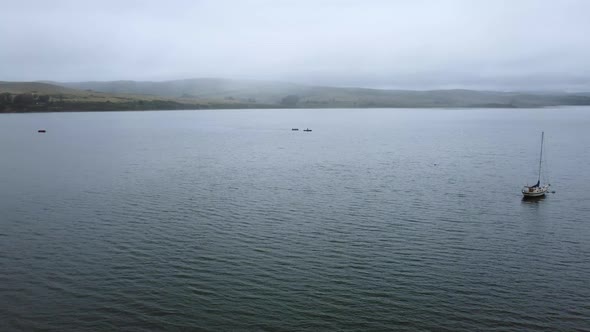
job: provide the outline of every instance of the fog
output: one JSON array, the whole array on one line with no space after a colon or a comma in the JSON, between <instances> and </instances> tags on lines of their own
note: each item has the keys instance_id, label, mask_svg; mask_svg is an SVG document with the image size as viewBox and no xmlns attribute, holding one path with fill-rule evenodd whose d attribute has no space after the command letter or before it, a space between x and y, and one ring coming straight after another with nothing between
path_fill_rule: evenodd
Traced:
<instances>
[{"instance_id":1,"label":"fog","mask_svg":"<svg viewBox=\"0 0 590 332\"><path fill-rule=\"evenodd\" d=\"M510 90L551 90L590 91L590 0L530 1L403 1L328 1L314 0L278 1L269 0L247 1L114 1L21 1L3 1L0 12L0 80L9 81L47 80L66 81L95 80L163 80L199 77L214 77L287 81L305 84L410 89L460 88Z\"/></svg>"}]
</instances>

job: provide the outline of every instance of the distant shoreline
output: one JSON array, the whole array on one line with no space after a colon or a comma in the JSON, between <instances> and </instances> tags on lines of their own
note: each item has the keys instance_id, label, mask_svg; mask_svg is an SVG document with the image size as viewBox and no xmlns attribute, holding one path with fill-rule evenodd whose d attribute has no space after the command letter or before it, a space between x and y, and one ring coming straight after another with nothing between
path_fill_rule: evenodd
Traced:
<instances>
[{"instance_id":1,"label":"distant shoreline","mask_svg":"<svg viewBox=\"0 0 590 332\"><path fill-rule=\"evenodd\" d=\"M104 113L127 112L157 112L180 111L231 111L242 110L246 111L250 110L254 111L259 110L284 110L288 111L293 110L369 110L381 109L402 110L490 110L540 110L551 108L590 107L590 105L554 105L550 106L522 107L367 107L363 108L337 107L311 108L264 107L238 108L197 108L169 109L137 109L115 110L77 110L73 109L69 110L25 111L6 111L0 112L0 115L5 114L29 114L60 113Z\"/></svg>"},{"instance_id":2,"label":"distant shoreline","mask_svg":"<svg viewBox=\"0 0 590 332\"><path fill-rule=\"evenodd\" d=\"M105 82L0 82L0 113L16 113L136 111L161 110L196 110L205 109L212 110L235 109L362 109L385 108L424 108L428 109L451 108L501 108L508 109L590 105L590 92L571 93L563 92L511 92L466 90L462 89L421 91L413 90L384 90L361 88L348 88L317 86L309 86L280 82L214 79L190 79L186 80L155 82L119 81Z\"/></svg>"}]
</instances>

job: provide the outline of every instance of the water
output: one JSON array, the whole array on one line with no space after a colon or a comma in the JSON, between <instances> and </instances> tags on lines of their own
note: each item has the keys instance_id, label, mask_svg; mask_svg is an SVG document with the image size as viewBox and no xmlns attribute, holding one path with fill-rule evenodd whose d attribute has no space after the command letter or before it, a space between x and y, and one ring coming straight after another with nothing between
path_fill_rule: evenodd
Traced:
<instances>
[{"instance_id":1,"label":"water","mask_svg":"<svg viewBox=\"0 0 590 332\"><path fill-rule=\"evenodd\" d=\"M0 331L52 330L57 331L240 330L283 331L304 330L569 331L590 330L590 190L590 108L560 108L527 110L389 110L260 110L41 114L0 114ZM541 129L546 131L548 177L556 193L537 201L522 201L520 191L523 184L535 182ZM294 127L314 129L312 133L290 131Z\"/></svg>"}]
</instances>

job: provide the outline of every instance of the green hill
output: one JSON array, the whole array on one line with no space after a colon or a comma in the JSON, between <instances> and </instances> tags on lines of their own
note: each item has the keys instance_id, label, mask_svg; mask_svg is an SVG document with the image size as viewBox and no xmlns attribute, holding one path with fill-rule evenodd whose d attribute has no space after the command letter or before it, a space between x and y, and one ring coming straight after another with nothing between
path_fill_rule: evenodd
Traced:
<instances>
[{"instance_id":1,"label":"green hill","mask_svg":"<svg viewBox=\"0 0 590 332\"><path fill-rule=\"evenodd\" d=\"M287 95L295 93L301 93L310 88L290 83L249 80L233 80L210 78L200 78L194 79L154 82L122 81L100 82L93 82L53 83L61 86L84 90L88 89L108 93L120 94L155 95L170 98L179 98L186 97L208 99L223 99L230 98L247 100L254 99L261 103L278 103L281 99Z\"/></svg>"},{"instance_id":2,"label":"green hill","mask_svg":"<svg viewBox=\"0 0 590 332\"><path fill-rule=\"evenodd\" d=\"M54 84L50 84L41 82L6 82L0 81L0 92L17 94L20 93L26 93L53 94L77 94L81 92L81 91Z\"/></svg>"},{"instance_id":3,"label":"green hill","mask_svg":"<svg viewBox=\"0 0 590 332\"><path fill-rule=\"evenodd\" d=\"M13 112L35 112L84 111L108 111L131 110L164 110L187 109L212 109L273 107L274 106L251 102L241 102L231 98L224 99L206 98L198 98L186 95L178 98L172 98L158 95L138 94L120 92L114 93L88 89L77 89L59 85L54 82L50 83L44 82L0 82L0 113Z\"/></svg>"},{"instance_id":4,"label":"green hill","mask_svg":"<svg viewBox=\"0 0 590 332\"><path fill-rule=\"evenodd\" d=\"M194 98L220 100L235 100L243 102L252 102L293 107L536 107L545 106L590 104L590 95L559 93L528 93L461 90L437 90L427 91L389 90L358 88L342 88L318 86L308 86L282 82L247 80L233 80L209 78L192 79L157 82L121 81L99 82L55 83L66 87L99 91L107 93L120 93L142 95L154 95L171 98L189 97ZM292 96L291 100L284 100L288 96Z\"/></svg>"},{"instance_id":5,"label":"green hill","mask_svg":"<svg viewBox=\"0 0 590 332\"><path fill-rule=\"evenodd\" d=\"M129 81L91 82L0 82L0 112L75 111L104 111L127 110L252 108L360 108L383 107L404 108L431 107L490 107L503 108L536 107L566 105L590 105L590 93L571 94L558 92L542 93L507 92L462 90L436 90L424 91L326 87L322 86L310 86L281 82L246 80L233 80L209 78L153 82Z\"/></svg>"}]
</instances>

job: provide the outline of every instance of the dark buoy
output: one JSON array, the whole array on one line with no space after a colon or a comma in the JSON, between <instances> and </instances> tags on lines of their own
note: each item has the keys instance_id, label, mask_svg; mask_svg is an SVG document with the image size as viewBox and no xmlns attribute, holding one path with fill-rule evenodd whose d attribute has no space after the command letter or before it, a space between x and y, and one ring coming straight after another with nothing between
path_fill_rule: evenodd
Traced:
<instances>
[{"instance_id":1,"label":"dark buoy","mask_svg":"<svg viewBox=\"0 0 590 332\"><path fill-rule=\"evenodd\" d=\"M46 133L46 130L42 129L38 130L38 133Z\"/></svg>"}]
</instances>

